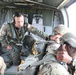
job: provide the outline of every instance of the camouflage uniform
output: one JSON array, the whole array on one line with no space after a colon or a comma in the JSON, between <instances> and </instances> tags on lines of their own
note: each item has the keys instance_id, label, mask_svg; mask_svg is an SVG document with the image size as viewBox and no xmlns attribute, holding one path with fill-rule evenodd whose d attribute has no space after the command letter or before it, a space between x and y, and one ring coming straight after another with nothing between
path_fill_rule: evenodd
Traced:
<instances>
[{"instance_id":1,"label":"camouflage uniform","mask_svg":"<svg viewBox=\"0 0 76 75\"><path fill-rule=\"evenodd\" d=\"M39 71L38 71L38 69L37 69L37 73L35 75L69 75L68 71L65 69L65 67L64 67L56 60L56 52L60 45L60 43L52 42L48 44L48 46L47 46L46 51L48 52L45 54L45 56L43 57L44 58L38 61L34 62L33 64L29 64L33 66L39 66L40 64ZM55 32L54 33L60 33L60 34L65 34L66 32L68 32L68 28L65 28L65 26L62 25L55 27ZM23 64L25 68L26 67L25 63L28 63L26 62ZM62 33L60 28L62 28L62 30L63 32ZM61 69L63 70L63 72L62 71L60 72ZM21 74L21 75L24 75L24 74ZM24 69L27 70L27 69ZM19 70L19 71L21 71ZM29 72L29 73L31 73ZM60 31L59 30L60 30ZM59 31L59 32L58 31ZM26 60L25 61L26 61ZM21 67L22 68L22 67ZM23 72L22 72L23 73Z\"/></svg>"},{"instance_id":2,"label":"camouflage uniform","mask_svg":"<svg viewBox=\"0 0 76 75\"><path fill-rule=\"evenodd\" d=\"M10 25L12 24L13 26L13 23L12 23L9 25L8 23L3 25L2 26L0 30L0 40L4 40L2 42L5 42L1 44L5 47L6 47L7 43L5 39L4 38L4 36L8 35L7 34L11 37L12 37L13 33L12 35ZM49 36L49 35L41 31L40 31L36 28L34 28L31 24L31 26L28 30L26 23L24 26L25 31L23 32L26 32L27 31L32 33L36 35L42 37L40 38L47 39L45 38ZM14 37L16 38L16 35L13 36ZM28 23L28 25L29 25L29 24ZM18 33L19 33L19 32L18 31ZM23 35L24 35L24 34L23 33Z\"/></svg>"},{"instance_id":3,"label":"camouflage uniform","mask_svg":"<svg viewBox=\"0 0 76 75\"><path fill-rule=\"evenodd\" d=\"M68 32L69 32L69 28L65 26L62 24L61 24L57 26L53 29L54 35L58 34L62 34L63 35Z\"/></svg>"},{"instance_id":4,"label":"camouflage uniform","mask_svg":"<svg viewBox=\"0 0 76 75\"><path fill-rule=\"evenodd\" d=\"M14 64L19 64L20 61L20 50L21 50L21 47L16 45L16 44L21 43L22 39L23 39L24 35L26 32L31 32L45 39L47 36L50 36L47 34L38 30L38 29L33 27L31 24L30 28L28 28L29 24L26 23L23 27L20 28L20 29L14 27L14 23L6 23L4 25L2 25L1 29L0 29L0 41L1 41L3 47L6 48L7 47L7 45L11 45L13 50L10 51L11 54L10 57L12 57L13 61ZM4 52L8 52L4 50ZM19 60L19 61L16 61L16 60ZM9 56L9 54L8 55ZM17 56L19 56L17 57ZM17 59L15 60L15 59Z\"/></svg>"},{"instance_id":5,"label":"camouflage uniform","mask_svg":"<svg viewBox=\"0 0 76 75\"><path fill-rule=\"evenodd\" d=\"M69 75L69 72L67 71L65 66L67 65L65 63L64 67L57 61L56 56L56 52L60 46L60 43L58 43L54 42L54 43L49 44L46 49L46 51L48 51L45 56L44 56L42 60L43 60L45 61L41 63L44 63L40 66L39 70L38 75ZM59 34L63 34L62 35L70 31L69 30L69 29L63 25L60 25L56 26L53 30L55 35ZM59 70L62 69L62 71Z\"/></svg>"},{"instance_id":6,"label":"camouflage uniform","mask_svg":"<svg viewBox=\"0 0 76 75\"><path fill-rule=\"evenodd\" d=\"M72 57L74 59L70 62L72 63L68 65L68 71L69 71L71 75L75 75L76 73L76 37L73 33L69 32L65 34L60 38L62 42L62 43L67 42L71 47L75 48L75 50Z\"/></svg>"},{"instance_id":7,"label":"camouflage uniform","mask_svg":"<svg viewBox=\"0 0 76 75\"><path fill-rule=\"evenodd\" d=\"M49 58L53 61L45 62L44 63L44 64L40 66L38 75L75 75L76 73L76 51L74 51L73 55L72 59L73 58L72 62L69 64L68 64L61 62L63 64L57 63L59 62L55 60L57 59L53 56L52 56ZM72 33L68 32L64 34L60 39L62 44L64 44L64 42L67 42L71 47L76 48L76 36ZM56 59L54 60L51 59ZM51 52L51 51L50 50L50 52ZM52 53L53 53L53 52L52 51ZM64 66L64 67L63 68L63 66ZM61 69L61 70L60 71L60 69Z\"/></svg>"},{"instance_id":8,"label":"camouflage uniform","mask_svg":"<svg viewBox=\"0 0 76 75\"><path fill-rule=\"evenodd\" d=\"M42 60L44 60L41 64L43 65L40 65L38 74L36 75L69 75L69 73L66 69L65 66L63 66L57 61L56 56L56 52L60 45L61 44L53 43L49 45L46 50L48 51L45 56L44 56ZM62 72L61 70L62 68ZM36 63L35 62L35 64L36 64Z\"/></svg>"}]
</instances>

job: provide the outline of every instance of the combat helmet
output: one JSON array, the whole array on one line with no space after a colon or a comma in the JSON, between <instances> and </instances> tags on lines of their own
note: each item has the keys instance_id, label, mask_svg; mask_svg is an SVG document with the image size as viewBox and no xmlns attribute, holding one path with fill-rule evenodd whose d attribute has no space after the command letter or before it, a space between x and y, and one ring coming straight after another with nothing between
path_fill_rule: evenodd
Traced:
<instances>
[{"instance_id":1,"label":"combat helmet","mask_svg":"<svg viewBox=\"0 0 76 75\"><path fill-rule=\"evenodd\" d=\"M54 34L58 34L58 33L63 35L64 34L68 32L69 30L69 28L62 24L61 24L57 26L53 29Z\"/></svg>"},{"instance_id":2,"label":"combat helmet","mask_svg":"<svg viewBox=\"0 0 76 75\"><path fill-rule=\"evenodd\" d=\"M68 43L69 44L74 48L76 48L76 37L73 33L69 32L65 33L60 39L60 40L64 40L63 41Z\"/></svg>"}]
</instances>

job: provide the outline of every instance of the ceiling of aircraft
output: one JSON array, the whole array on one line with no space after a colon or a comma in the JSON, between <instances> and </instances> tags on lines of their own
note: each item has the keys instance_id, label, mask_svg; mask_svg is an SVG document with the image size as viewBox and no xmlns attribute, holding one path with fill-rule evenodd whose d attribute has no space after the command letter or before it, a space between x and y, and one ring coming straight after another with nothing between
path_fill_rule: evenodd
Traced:
<instances>
[{"instance_id":1,"label":"ceiling of aircraft","mask_svg":"<svg viewBox=\"0 0 76 75\"><path fill-rule=\"evenodd\" d=\"M17 8L21 7L28 8L26 7L31 8L29 7L36 9L34 8L39 9L46 9L50 10L54 9L52 10L56 9L54 10L59 9L63 7L67 4L76 0L0 0L0 6L1 6L9 8Z\"/></svg>"}]
</instances>

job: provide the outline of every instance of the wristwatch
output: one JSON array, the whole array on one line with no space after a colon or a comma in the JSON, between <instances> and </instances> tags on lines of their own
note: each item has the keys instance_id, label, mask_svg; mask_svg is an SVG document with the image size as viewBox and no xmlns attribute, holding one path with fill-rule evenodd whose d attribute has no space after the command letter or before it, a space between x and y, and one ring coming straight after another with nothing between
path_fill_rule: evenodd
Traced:
<instances>
[{"instance_id":1,"label":"wristwatch","mask_svg":"<svg viewBox=\"0 0 76 75\"><path fill-rule=\"evenodd\" d=\"M76 59L72 59L71 64L73 65L71 66L76 66Z\"/></svg>"}]
</instances>

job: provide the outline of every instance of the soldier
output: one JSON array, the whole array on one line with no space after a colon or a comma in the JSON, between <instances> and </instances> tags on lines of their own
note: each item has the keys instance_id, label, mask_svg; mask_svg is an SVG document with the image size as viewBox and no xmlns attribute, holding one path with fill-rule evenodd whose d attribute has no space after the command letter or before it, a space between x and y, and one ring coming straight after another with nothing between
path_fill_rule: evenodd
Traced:
<instances>
[{"instance_id":1,"label":"soldier","mask_svg":"<svg viewBox=\"0 0 76 75\"><path fill-rule=\"evenodd\" d=\"M21 46L18 45L21 44L24 37L24 34L27 32L31 32L43 38L44 39L49 38L49 35L44 33L44 32L39 31L37 28L35 28L31 25L25 22L25 21L24 17L22 13L16 12L13 18L13 22L11 23L7 23L3 24L0 30L0 40L2 44L3 47L10 51L9 53L12 54L10 56L12 59L14 65L16 65L20 63L20 54ZM4 50L4 52L8 52L6 51ZM6 55L9 56L9 54Z\"/></svg>"},{"instance_id":2,"label":"soldier","mask_svg":"<svg viewBox=\"0 0 76 75\"><path fill-rule=\"evenodd\" d=\"M50 44L47 46L46 51L49 51L45 55L41 61L39 61L38 63L35 63L35 64L38 64L38 63L42 64L39 69L38 75L44 75L47 74L47 75L52 75L52 74L55 74L56 75L57 74L57 75L68 75L68 72L66 71L66 69L61 66L58 62L56 58L56 53L59 47L60 47L60 37L62 37L62 35L64 35L65 33L69 32L69 29L63 25L62 24L55 27L55 28L53 29L54 35L51 38L54 39L55 42ZM63 71L64 70L64 72L59 72L61 67ZM53 68L53 71L51 71L51 73L48 72ZM51 66L51 67L47 68L48 66ZM56 72L54 72L54 70L56 70ZM49 63L51 63L50 65ZM55 66L53 66L54 64ZM56 67L58 67L56 68ZM43 63L43 64L42 63ZM54 67L54 68L53 68ZM53 72L54 72L54 73ZM60 74L59 74L60 73Z\"/></svg>"},{"instance_id":3,"label":"soldier","mask_svg":"<svg viewBox=\"0 0 76 75\"><path fill-rule=\"evenodd\" d=\"M76 36L72 33L69 32L65 34L61 37L61 43L62 47L61 48L57 53L57 59L59 62L63 62L67 64L69 73L72 75L76 75Z\"/></svg>"},{"instance_id":4,"label":"soldier","mask_svg":"<svg viewBox=\"0 0 76 75\"><path fill-rule=\"evenodd\" d=\"M49 44L46 50L46 52L47 50L49 54L50 53L54 51L52 50L57 50L57 49L60 45L60 37L62 37L62 35L63 35L68 32L69 32L69 28L65 26L63 24L59 24L61 25L56 26L53 30L54 35L49 37L51 38L50 39L56 42Z\"/></svg>"},{"instance_id":5,"label":"soldier","mask_svg":"<svg viewBox=\"0 0 76 75\"><path fill-rule=\"evenodd\" d=\"M4 75L4 72L6 68L6 65L3 58L0 56L0 75Z\"/></svg>"},{"instance_id":6,"label":"soldier","mask_svg":"<svg viewBox=\"0 0 76 75\"><path fill-rule=\"evenodd\" d=\"M25 35L26 31L29 32L31 32L45 39L45 38L49 36L49 35L44 33L40 31L36 28L35 29L32 25L25 23L25 22L23 14L22 14L18 12L16 12L14 16L14 19L12 23L8 23L3 25L2 26L0 30L0 39L3 47L7 48L7 50L11 50L10 53L11 53L10 58L11 56L14 65L18 65L20 62L20 53L21 47L16 44L21 44L24 37L24 33Z\"/></svg>"},{"instance_id":7,"label":"soldier","mask_svg":"<svg viewBox=\"0 0 76 75\"><path fill-rule=\"evenodd\" d=\"M76 75L76 37L73 33L69 32L65 33L60 39L61 41L61 45L58 51L57 52L56 56L54 56L58 58L55 58L50 55L49 59L50 57L50 59L49 63L48 61L45 61L44 65L40 66L40 70L38 74L39 75L46 75L44 74L51 75Z\"/></svg>"}]
</instances>

